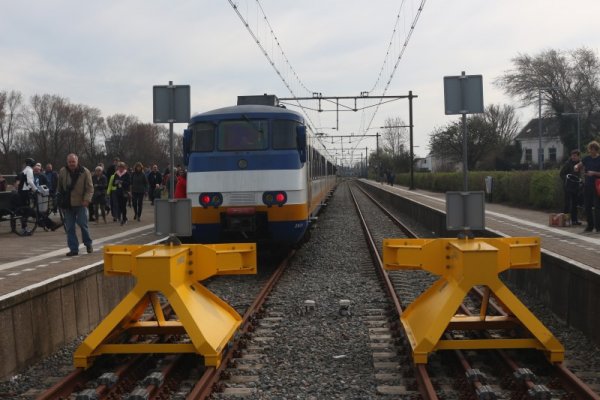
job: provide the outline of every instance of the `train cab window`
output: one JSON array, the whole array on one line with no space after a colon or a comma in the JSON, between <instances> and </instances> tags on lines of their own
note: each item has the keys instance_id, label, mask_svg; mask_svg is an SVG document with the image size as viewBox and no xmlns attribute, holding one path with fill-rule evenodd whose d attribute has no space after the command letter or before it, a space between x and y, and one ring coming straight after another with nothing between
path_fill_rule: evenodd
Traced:
<instances>
[{"instance_id":1,"label":"train cab window","mask_svg":"<svg viewBox=\"0 0 600 400\"><path fill-rule=\"evenodd\" d=\"M272 149L297 149L296 128L299 124L295 121L277 120L272 120Z\"/></svg>"},{"instance_id":2,"label":"train cab window","mask_svg":"<svg viewBox=\"0 0 600 400\"><path fill-rule=\"evenodd\" d=\"M244 120L240 121L223 121L219 124L218 143L218 150L224 151L262 150L268 148L268 121L264 120Z\"/></svg>"},{"instance_id":3,"label":"train cab window","mask_svg":"<svg viewBox=\"0 0 600 400\"><path fill-rule=\"evenodd\" d=\"M195 152L201 152L212 151L214 147L214 141L215 125L211 123L198 123L191 127L192 132L191 141L190 151Z\"/></svg>"}]
</instances>

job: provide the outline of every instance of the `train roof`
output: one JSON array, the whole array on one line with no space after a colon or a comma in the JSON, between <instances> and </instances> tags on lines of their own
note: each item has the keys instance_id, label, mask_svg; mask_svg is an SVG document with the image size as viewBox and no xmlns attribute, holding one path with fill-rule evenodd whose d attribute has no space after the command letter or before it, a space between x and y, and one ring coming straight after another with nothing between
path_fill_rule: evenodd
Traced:
<instances>
[{"instance_id":1,"label":"train roof","mask_svg":"<svg viewBox=\"0 0 600 400\"><path fill-rule=\"evenodd\" d=\"M267 117L284 118L291 118L295 120L303 121L302 115L295 111L280 107L260 105L237 105L217 109L195 114L192 117L192 121L199 119L212 118L219 118L230 117L233 115L241 115L243 114L249 117L258 115L262 115Z\"/></svg>"}]
</instances>

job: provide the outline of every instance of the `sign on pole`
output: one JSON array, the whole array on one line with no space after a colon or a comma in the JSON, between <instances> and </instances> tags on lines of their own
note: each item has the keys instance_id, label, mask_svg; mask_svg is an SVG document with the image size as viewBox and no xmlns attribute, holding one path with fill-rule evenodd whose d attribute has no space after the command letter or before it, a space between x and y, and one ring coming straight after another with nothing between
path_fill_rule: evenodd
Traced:
<instances>
[{"instance_id":1,"label":"sign on pole","mask_svg":"<svg viewBox=\"0 0 600 400\"><path fill-rule=\"evenodd\" d=\"M485 230L485 212L484 191L463 192L450 191L446 193L446 226L447 230Z\"/></svg>"},{"instance_id":2,"label":"sign on pole","mask_svg":"<svg viewBox=\"0 0 600 400\"><path fill-rule=\"evenodd\" d=\"M466 75L464 70L460 76L450 76L444 77L444 91L445 115L462 114L463 136L463 149L462 153L463 163L463 190L468 191L467 144L467 123L466 114L479 113L484 113L483 96L482 75Z\"/></svg>"},{"instance_id":3,"label":"sign on pole","mask_svg":"<svg viewBox=\"0 0 600 400\"><path fill-rule=\"evenodd\" d=\"M175 164L173 123L189 123L191 114L190 109L190 85L174 85L170 80L168 85L153 86L153 123L169 123L170 174L169 200L155 200L155 230L156 234L169 233L172 242L179 242L175 235L191 236L191 201L187 199L174 199L175 181Z\"/></svg>"},{"instance_id":4,"label":"sign on pole","mask_svg":"<svg viewBox=\"0 0 600 400\"><path fill-rule=\"evenodd\" d=\"M153 119L154 123L188 123L190 119L190 85L164 85L162 86L153 86Z\"/></svg>"},{"instance_id":5,"label":"sign on pole","mask_svg":"<svg viewBox=\"0 0 600 400\"><path fill-rule=\"evenodd\" d=\"M459 76L448 76L444 77L444 89L445 111L445 115L481 113L484 113L482 75L461 75Z\"/></svg>"},{"instance_id":6,"label":"sign on pole","mask_svg":"<svg viewBox=\"0 0 600 400\"><path fill-rule=\"evenodd\" d=\"M191 199L173 199L169 200L159 200L155 201L155 234L160 235L168 234L170 235L185 236L187 237L192 236L191 211Z\"/></svg>"}]
</instances>

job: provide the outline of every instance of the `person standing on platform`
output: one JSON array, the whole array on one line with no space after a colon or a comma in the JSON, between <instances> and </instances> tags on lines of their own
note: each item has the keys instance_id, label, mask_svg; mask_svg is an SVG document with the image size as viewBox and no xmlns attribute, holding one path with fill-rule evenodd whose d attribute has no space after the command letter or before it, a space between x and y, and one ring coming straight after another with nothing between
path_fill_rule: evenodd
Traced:
<instances>
[{"instance_id":1,"label":"person standing on platform","mask_svg":"<svg viewBox=\"0 0 600 400\"><path fill-rule=\"evenodd\" d=\"M109 183L109 187L107 191L108 197L108 203L110 210L111 208L111 213L113 217L113 222L117 221L119 216L118 209L118 204L114 200L113 196L111 196L111 181L117 169L117 166L120 161L119 157L115 157L112 164L105 170L105 174Z\"/></svg>"},{"instance_id":2,"label":"person standing on platform","mask_svg":"<svg viewBox=\"0 0 600 400\"><path fill-rule=\"evenodd\" d=\"M75 223L81 228L82 240L88 253L93 253L92 239L89 232L88 223L88 206L92 200L93 192L93 186L91 173L88 169L80 165L76 154L71 153L67 157L67 166L62 168L59 173L59 178L57 192L60 198L59 207L63 210L65 227L67 234L67 243L70 251L66 254L69 257L78 255L79 249L79 242L77 237Z\"/></svg>"},{"instance_id":3,"label":"person standing on platform","mask_svg":"<svg viewBox=\"0 0 600 400\"><path fill-rule=\"evenodd\" d=\"M20 175L18 176L16 186L18 190L19 204L22 208L23 215L21 219L21 236L28 236L32 234L27 228L27 218L36 214L28 212L31 210L29 208L32 204L32 193L37 193L37 186L35 185L33 169L35 162L31 157L24 160L25 166Z\"/></svg>"},{"instance_id":4,"label":"person standing on platform","mask_svg":"<svg viewBox=\"0 0 600 400\"><path fill-rule=\"evenodd\" d=\"M592 232L595 228L596 232L600 232L600 197L597 192L595 184L597 179L600 179L600 143L593 141L587 145L588 155L581 160L575 167L575 171L582 171L585 177L584 190L584 200L587 222L587 226L583 232Z\"/></svg>"},{"instance_id":5,"label":"person standing on platform","mask_svg":"<svg viewBox=\"0 0 600 400\"><path fill-rule=\"evenodd\" d=\"M177 170L176 185L175 184L174 199L183 199L187 198L187 172L185 169Z\"/></svg>"},{"instance_id":6,"label":"person standing on platform","mask_svg":"<svg viewBox=\"0 0 600 400\"><path fill-rule=\"evenodd\" d=\"M149 188L148 192L149 198L151 202L151 205L154 205L154 201L157 196L160 200L159 194L160 196L160 189L162 182L162 176L158 169L157 165L153 165L151 171L148 175L148 180Z\"/></svg>"},{"instance_id":7,"label":"person standing on platform","mask_svg":"<svg viewBox=\"0 0 600 400\"><path fill-rule=\"evenodd\" d=\"M118 210L118 217L121 225L127 224L127 202L130 194L131 176L128 172L126 164L123 162L118 162L117 170L113 176L112 181L112 188L109 182L109 188L111 188L111 194L113 199L116 203L116 206Z\"/></svg>"},{"instance_id":8,"label":"person standing on platform","mask_svg":"<svg viewBox=\"0 0 600 400\"><path fill-rule=\"evenodd\" d=\"M577 207L579 203L580 183L579 173L575 171L575 167L580 161L580 151L577 149L571 151L570 156L561 169L559 174L563 184L564 194L564 207L563 214L570 214L571 222L571 226L582 225L578 220L578 212Z\"/></svg>"},{"instance_id":9,"label":"person standing on platform","mask_svg":"<svg viewBox=\"0 0 600 400\"><path fill-rule=\"evenodd\" d=\"M56 199L56 193L58 182L58 173L53 170L52 164L48 163L45 168L45 173L46 179L48 183L49 193L49 198L52 203L52 210L55 214L57 210Z\"/></svg>"},{"instance_id":10,"label":"person standing on platform","mask_svg":"<svg viewBox=\"0 0 600 400\"><path fill-rule=\"evenodd\" d=\"M47 180L46 175L42 173L41 168L41 164L37 163L33 168L34 183L38 189L41 185L45 185L49 190L49 183Z\"/></svg>"},{"instance_id":11,"label":"person standing on platform","mask_svg":"<svg viewBox=\"0 0 600 400\"><path fill-rule=\"evenodd\" d=\"M134 220L141 221L141 216L143 205L144 194L148 191L148 180L144 171L143 166L141 162L136 162L134 166L133 171L131 175L131 186L132 200L134 212Z\"/></svg>"},{"instance_id":12,"label":"person standing on platform","mask_svg":"<svg viewBox=\"0 0 600 400\"><path fill-rule=\"evenodd\" d=\"M170 179L170 165L165 168L165 169L163 173L162 182L162 187L164 187L167 193L167 198L170 198L171 194L170 189L171 180ZM176 175L175 178L177 177Z\"/></svg>"},{"instance_id":13,"label":"person standing on platform","mask_svg":"<svg viewBox=\"0 0 600 400\"><path fill-rule=\"evenodd\" d=\"M105 209L106 205L106 201L107 179L103 172L103 168L101 166L97 166L93 175L92 179L94 190L92 201L94 205L95 215L95 221L98 225L100 213L105 224L107 223L106 218L106 211Z\"/></svg>"}]
</instances>

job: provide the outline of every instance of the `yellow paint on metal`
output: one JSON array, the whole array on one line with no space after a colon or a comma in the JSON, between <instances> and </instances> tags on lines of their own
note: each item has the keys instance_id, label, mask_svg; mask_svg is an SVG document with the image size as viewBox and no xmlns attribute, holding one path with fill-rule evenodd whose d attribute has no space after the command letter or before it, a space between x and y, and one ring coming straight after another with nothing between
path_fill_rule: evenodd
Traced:
<instances>
[{"instance_id":1,"label":"yellow paint on metal","mask_svg":"<svg viewBox=\"0 0 600 400\"><path fill-rule=\"evenodd\" d=\"M235 310L198 282L214 275L245 274L256 273L256 244L220 244L211 246L199 245L129 245L107 246L104 253L105 275L134 275L137 279L137 283L130 293L119 303L82 343L74 355L75 367L89 368L94 357L103 354L132 353L196 353L204 356L206 366L216 366L220 364L223 350L239 326L242 319ZM109 343L116 337L129 331L162 335L187 333L192 343L179 344L167 343L121 344ZM165 321L157 293L162 294L170 304L178 317L178 321ZM152 307L156 321L139 321L148 306Z\"/></svg>"},{"instance_id":2,"label":"yellow paint on metal","mask_svg":"<svg viewBox=\"0 0 600 400\"><path fill-rule=\"evenodd\" d=\"M509 238L441 239L384 239L383 259L386 270L411 269L423 269L441 277L404 310L401 320L412 348L414 363L427 363L428 354L436 350L453 349L531 348L543 350L552 363L564 360L564 348L545 326L539 321L499 279L498 274L508 269L540 268L541 253L539 237L517 237ZM513 323L528 330L532 338L450 340L441 338L449 325L459 326L464 330L483 329L487 325L500 323ZM482 286L487 289L479 315L474 318L455 314L468 292L475 286ZM486 315L488 295L493 295L512 315L503 319Z\"/></svg>"}]
</instances>

